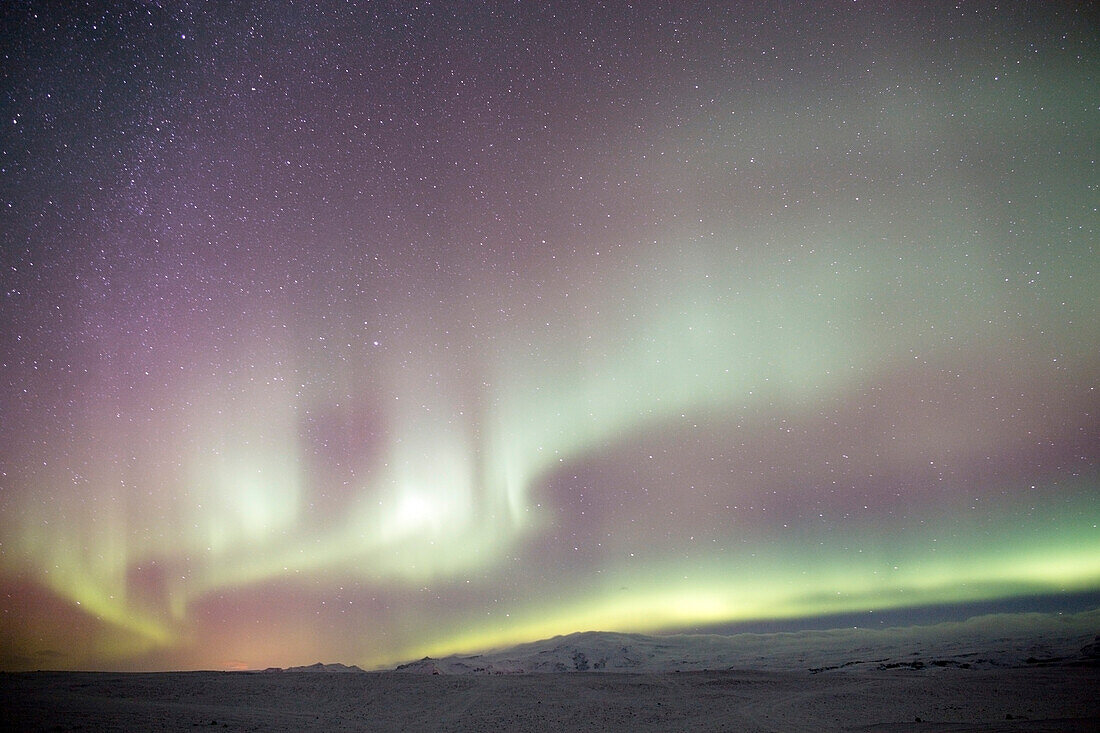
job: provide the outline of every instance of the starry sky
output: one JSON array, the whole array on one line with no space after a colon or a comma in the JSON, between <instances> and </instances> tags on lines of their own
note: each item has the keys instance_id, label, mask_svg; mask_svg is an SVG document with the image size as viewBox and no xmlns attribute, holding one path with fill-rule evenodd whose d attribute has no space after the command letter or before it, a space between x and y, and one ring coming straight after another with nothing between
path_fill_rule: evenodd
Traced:
<instances>
[{"instance_id":1,"label":"starry sky","mask_svg":"<svg viewBox=\"0 0 1100 733\"><path fill-rule=\"evenodd\" d=\"M369 667L589 630L658 632L1100 591L1100 21L1088 4L521 2L166 2L4 2L0 16L0 668L250 669L334 661Z\"/></svg>"}]
</instances>

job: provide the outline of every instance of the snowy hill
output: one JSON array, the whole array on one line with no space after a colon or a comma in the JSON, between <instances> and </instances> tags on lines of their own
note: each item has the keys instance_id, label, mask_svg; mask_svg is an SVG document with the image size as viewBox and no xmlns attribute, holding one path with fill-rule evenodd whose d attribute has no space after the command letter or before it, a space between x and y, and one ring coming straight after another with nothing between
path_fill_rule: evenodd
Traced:
<instances>
[{"instance_id":1,"label":"snowy hill","mask_svg":"<svg viewBox=\"0 0 1100 733\"><path fill-rule=\"evenodd\" d=\"M579 672L661 672L719 670L826 670L855 667L880 669L937 667L1009 667L1053 661L1087 663L1096 656L1095 647L1100 626L1100 610L1071 615L1043 614L1002 614L976 617L963 622L887 629L860 628L763 634L709 635L651 635L605 632L581 632L478 655L455 655L438 659L426 658L398 666L395 671L425 674L503 674Z\"/></svg>"}]
</instances>

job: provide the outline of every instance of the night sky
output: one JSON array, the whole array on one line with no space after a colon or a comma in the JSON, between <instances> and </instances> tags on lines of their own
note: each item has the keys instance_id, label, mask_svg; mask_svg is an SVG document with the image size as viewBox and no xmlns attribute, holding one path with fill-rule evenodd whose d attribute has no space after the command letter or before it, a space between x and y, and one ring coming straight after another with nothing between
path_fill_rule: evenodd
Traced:
<instances>
[{"instance_id":1,"label":"night sky","mask_svg":"<svg viewBox=\"0 0 1100 733\"><path fill-rule=\"evenodd\" d=\"M1100 591L1100 16L1085 4L823 3L386 2L3 3L0 14L0 668L257 668L337 661L366 667L589 630L655 632L1017 599Z\"/></svg>"}]
</instances>

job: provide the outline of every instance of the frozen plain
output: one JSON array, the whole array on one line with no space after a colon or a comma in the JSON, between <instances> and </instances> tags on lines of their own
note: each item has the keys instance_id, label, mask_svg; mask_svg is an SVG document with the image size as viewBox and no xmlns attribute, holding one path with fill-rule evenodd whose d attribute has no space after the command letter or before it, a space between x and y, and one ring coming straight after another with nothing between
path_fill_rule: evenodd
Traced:
<instances>
[{"instance_id":1,"label":"frozen plain","mask_svg":"<svg viewBox=\"0 0 1100 733\"><path fill-rule=\"evenodd\" d=\"M752 731L846 730L865 731L1100 731L1100 650L1097 643L1099 612L1063 616L1029 614L985 617L961 623L876 631L862 629L725 636L650 636L592 633L559 637L491 654L414 662L399 671L363 672L337 665L275 672L176 672L154 673L39 672L0 675L0 727L17 730L379 730L514 731L554 729Z\"/></svg>"}]
</instances>

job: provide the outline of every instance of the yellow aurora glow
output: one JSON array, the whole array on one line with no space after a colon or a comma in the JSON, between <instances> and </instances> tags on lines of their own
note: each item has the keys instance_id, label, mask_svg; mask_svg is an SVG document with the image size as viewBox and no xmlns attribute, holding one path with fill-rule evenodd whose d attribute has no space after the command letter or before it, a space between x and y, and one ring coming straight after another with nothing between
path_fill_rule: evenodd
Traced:
<instances>
[{"instance_id":1,"label":"yellow aurora glow","mask_svg":"<svg viewBox=\"0 0 1100 733\"><path fill-rule=\"evenodd\" d=\"M282 15L231 7L191 16L152 8L91 18L84 9L20 10L4 164L5 213L0 413L0 667L145 669L292 665L334 660L367 667L593 629L648 632L1048 596L1057 598L1100 591L1099 288L1095 196L1095 34L1072 9L1032 8L1034 23L988 10L922 10L918 34L885 9L799 10L791 26L702 8L667 9L651 18L547 16L538 6L516 9L517 18L396 3L386 23L345 8L323 23L306 11L294 22L319 32L313 44L286 46ZM598 50L576 36L588 26L604 28Z\"/></svg>"}]
</instances>

